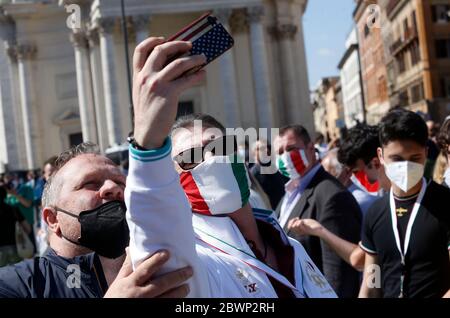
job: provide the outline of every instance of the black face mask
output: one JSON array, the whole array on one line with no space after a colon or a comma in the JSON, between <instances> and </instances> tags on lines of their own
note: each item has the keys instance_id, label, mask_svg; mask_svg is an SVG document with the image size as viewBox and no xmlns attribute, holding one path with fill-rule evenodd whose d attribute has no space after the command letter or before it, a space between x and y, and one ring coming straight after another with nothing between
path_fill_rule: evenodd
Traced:
<instances>
[{"instance_id":1,"label":"black face mask","mask_svg":"<svg viewBox=\"0 0 450 318\"><path fill-rule=\"evenodd\" d=\"M71 216L77 218L81 225L81 235L78 239L78 242L73 241L62 235L67 240L73 243L90 249L102 256L113 259L125 254L125 249L129 243L129 229L125 218L126 210L125 202L116 200L105 203L94 209L81 212L77 215L56 207L56 210Z\"/></svg>"}]
</instances>

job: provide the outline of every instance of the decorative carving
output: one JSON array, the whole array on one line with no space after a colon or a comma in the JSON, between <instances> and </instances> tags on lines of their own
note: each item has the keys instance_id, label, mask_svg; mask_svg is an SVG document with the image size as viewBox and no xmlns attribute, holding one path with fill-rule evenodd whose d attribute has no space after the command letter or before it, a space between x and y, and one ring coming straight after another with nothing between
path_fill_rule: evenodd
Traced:
<instances>
[{"instance_id":1,"label":"decorative carving","mask_svg":"<svg viewBox=\"0 0 450 318\"><path fill-rule=\"evenodd\" d=\"M89 47L93 47L98 46L99 42L99 36L98 29L89 29L91 30L87 31L86 35L88 42Z\"/></svg>"},{"instance_id":2,"label":"decorative carving","mask_svg":"<svg viewBox=\"0 0 450 318\"><path fill-rule=\"evenodd\" d=\"M247 32L248 28L248 21L247 14L245 9L236 9L238 10L233 10L233 11L229 20L232 33L238 33Z\"/></svg>"},{"instance_id":3,"label":"decorative carving","mask_svg":"<svg viewBox=\"0 0 450 318\"><path fill-rule=\"evenodd\" d=\"M99 18L95 21L98 27L99 34L112 33L115 27L117 19L115 18L117 17L101 17L103 18Z\"/></svg>"},{"instance_id":4,"label":"decorative carving","mask_svg":"<svg viewBox=\"0 0 450 318\"><path fill-rule=\"evenodd\" d=\"M247 8L247 14L248 22L251 23L256 23L260 22L265 13L265 10L263 6L255 6Z\"/></svg>"},{"instance_id":5,"label":"decorative carving","mask_svg":"<svg viewBox=\"0 0 450 318\"><path fill-rule=\"evenodd\" d=\"M144 30L149 28L149 25L151 20L151 16L149 15L138 15L132 17L132 23L135 30L135 31L139 31Z\"/></svg>"},{"instance_id":6,"label":"decorative carving","mask_svg":"<svg viewBox=\"0 0 450 318\"><path fill-rule=\"evenodd\" d=\"M70 39L74 47L79 48L87 48L88 46L88 39L86 33L82 32L75 32L70 35Z\"/></svg>"},{"instance_id":7,"label":"decorative carving","mask_svg":"<svg viewBox=\"0 0 450 318\"><path fill-rule=\"evenodd\" d=\"M285 23L287 24L279 24L269 29L269 33L270 33L276 38L280 40L285 39L293 39L296 34L298 30L297 26L293 24Z\"/></svg>"},{"instance_id":8,"label":"decorative carving","mask_svg":"<svg viewBox=\"0 0 450 318\"><path fill-rule=\"evenodd\" d=\"M225 25L229 25L229 20L232 14L233 10L229 8L222 8L214 10L214 16L217 17L220 22Z\"/></svg>"},{"instance_id":9,"label":"decorative carving","mask_svg":"<svg viewBox=\"0 0 450 318\"><path fill-rule=\"evenodd\" d=\"M19 60L30 59L34 57L37 52L37 49L35 45L29 44L21 44L16 46L17 56L17 57Z\"/></svg>"},{"instance_id":10,"label":"decorative carving","mask_svg":"<svg viewBox=\"0 0 450 318\"><path fill-rule=\"evenodd\" d=\"M12 62L16 62L17 60L17 50L15 44L9 41L4 41L5 50L8 56Z\"/></svg>"}]
</instances>

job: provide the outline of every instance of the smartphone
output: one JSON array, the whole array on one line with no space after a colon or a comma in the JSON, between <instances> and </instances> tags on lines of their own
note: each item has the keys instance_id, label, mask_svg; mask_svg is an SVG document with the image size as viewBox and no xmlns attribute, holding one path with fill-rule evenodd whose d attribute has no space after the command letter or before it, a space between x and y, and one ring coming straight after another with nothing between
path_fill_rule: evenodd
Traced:
<instances>
[{"instance_id":1,"label":"smartphone","mask_svg":"<svg viewBox=\"0 0 450 318\"><path fill-rule=\"evenodd\" d=\"M209 11L178 32L166 41L173 41L177 40L182 41L190 41L192 44L192 49L184 56L198 55L203 54L207 57L207 62L201 66L193 69L184 74L185 75L194 73L213 61L233 47L234 43L234 40L217 18L212 15ZM175 57L179 58L180 56Z\"/></svg>"}]
</instances>

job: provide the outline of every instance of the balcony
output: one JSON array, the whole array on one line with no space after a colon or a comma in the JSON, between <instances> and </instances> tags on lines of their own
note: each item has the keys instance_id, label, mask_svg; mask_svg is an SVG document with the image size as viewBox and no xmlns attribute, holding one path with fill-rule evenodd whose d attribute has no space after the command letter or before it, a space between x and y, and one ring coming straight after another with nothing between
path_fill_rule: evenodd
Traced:
<instances>
[{"instance_id":1,"label":"balcony","mask_svg":"<svg viewBox=\"0 0 450 318\"><path fill-rule=\"evenodd\" d=\"M414 40L418 38L418 34L416 29L410 27L403 33L402 37L398 39L391 45L390 46L390 52L394 57L398 55L401 52Z\"/></svg>"},{"instance_id":2,"label":"balcony","mask_svg":"<svg viewBox=\"0 0 450 318\"><path fill-rule=\"evenodd\" d=\"M390 0L387 5L386 7L386 11L389 13L393 11L395 8L402 0Z\"/></svg>"}]
</instances>

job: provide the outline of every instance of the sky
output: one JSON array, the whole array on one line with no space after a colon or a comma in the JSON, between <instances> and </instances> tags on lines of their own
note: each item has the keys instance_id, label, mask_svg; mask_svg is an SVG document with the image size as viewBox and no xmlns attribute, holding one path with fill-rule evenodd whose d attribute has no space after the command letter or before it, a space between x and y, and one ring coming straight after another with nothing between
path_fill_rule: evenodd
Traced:
<instances>
[{"instance_id":1,"label":"sky","mask_svg":"<svg viewBox=\"0 0 450 318\"><path fill-rule=\"evenodd\" d=\"M333 76L340 75L337 66L345 51L345 41L352 28L353 22L352 14L355 7L355 0L309 0L307 8L303 18L304 33L307 61L309 81L310 88L315 88L317 84L322 77Z\"/></svg>"}]
</instances>

